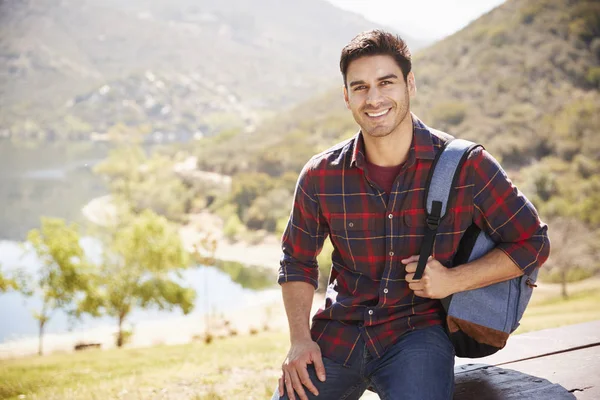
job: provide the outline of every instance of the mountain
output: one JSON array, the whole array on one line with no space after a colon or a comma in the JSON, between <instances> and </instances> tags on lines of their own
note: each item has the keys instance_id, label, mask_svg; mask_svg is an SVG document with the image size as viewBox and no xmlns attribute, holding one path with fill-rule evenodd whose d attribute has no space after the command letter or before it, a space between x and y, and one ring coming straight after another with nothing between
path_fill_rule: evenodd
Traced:
<instances>
[{"instance_id":1,"label":"mountain","mask_svg":"<svg viewBox=\"0 0 600 400\"><path fill-rule=\"evenodd\" d=\"M600 213L596 206L600 198L600 50L600 2L588 0L509 0L472 23L461 31L423 50L416 52L413 62L418 91L411 108L426 124L454 135L481 143L498 159L546 218L562 215L577 217L596 228L600 227ZM341 87L337 87L263 123L255 132L233 132L202 142L192 150L198 156L200 168L233 175L233 185L241 193L249 193L250 182L264 187L252 188L253 197L244 197L245 206L258 216L257 206L267 217L274 212L265 199L270 189L287 185L290 197L293 189L293 179L310 156L354 134L358 128L343 103ZM236 205L241 221L248 223L248 213Z\"/></svg>"},{"instance_id":2,"label":"mountain","mask_svg":"<svg viewBox=\"0 0 600 400\"><path fill-rule=\"evenodd\" d=\"M461 31L429 47L416 52L412 62L419 92L410 107L427 124L455 135L482 143L511 168L521 167L553 154L568 160L580 153L595 159L600 159L600 141L596 140L600 126L598 107L600 101L600 3L593 1L551 0L510 0L472 23ZM341 87L336 87L263 124L256 133L234 136L231 141L247 140L247 145L256 147L261 155L271 152L269 146L281 147L293 137L296 150L302 142L312 148L323 148L335 140L347 137L358 129L343 103ZM220 141L222 148L228 145Z\"/></svg>"},{"instance_id":3,"label":"mountain","mask_svg":"<svg viewBox=\"0 0 600 400\"><path fill-rule=\"evenodd\" d=\"M159 130L214 133L231 124L235 126L253 124L261 115L310 97L327 88L338 73L336 67L341 47L357 33L377 26L358 15L340 10L323 0L259 0L255 1L233 0L210 1L206 0L130 0L0 0L0 135L77 137L88 138L91 131L104 133L119 122L135 129L144 124L159 124Z\"/></svg>"}]
</instances>

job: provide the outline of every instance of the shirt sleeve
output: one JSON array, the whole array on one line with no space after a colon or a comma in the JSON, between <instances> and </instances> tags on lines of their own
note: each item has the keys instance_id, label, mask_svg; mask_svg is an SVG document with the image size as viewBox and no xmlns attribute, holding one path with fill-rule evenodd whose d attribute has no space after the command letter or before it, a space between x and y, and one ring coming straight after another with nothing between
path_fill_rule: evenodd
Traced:
<instances>
[{"instance_id":1,"label":"shirt sleeve","mask_svg":"<svg viewBox=\"0 0 600 400\"><path fill-rule=\"evenodd\" d=\"M295 191L292 211L282 238L282 256L280 262L278 284L295 281L300 281L309 283L318 288L318 264L316 259L322 249L324 241L328 233L328 226L322 214L311 174L314 173L312 167L314 160L310 160L305 166L299 176Z\"/></svg>"},{"instance_id":2,"label":"shirt sleeve","mask_svg":"<svg viewBox=\"0 0 600 400\"><path fill-rule=\"evenodd\" d=\"M541 221L534 206L513 184L497 161L486 151L482 149L475 149L469 157L472 167L470 172L473 176L474 188L474 221L477 226L484 231L498 244L497 248L504 252L527 276L547 260L550 250L550 243L547 233L548 226Z\"/></svg>"}]
</instances>

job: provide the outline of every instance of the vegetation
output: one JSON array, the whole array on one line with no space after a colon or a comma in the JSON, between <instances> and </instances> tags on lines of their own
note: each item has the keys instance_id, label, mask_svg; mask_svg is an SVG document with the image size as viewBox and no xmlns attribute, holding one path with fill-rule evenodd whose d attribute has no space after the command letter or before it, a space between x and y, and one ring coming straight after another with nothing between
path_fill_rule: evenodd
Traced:
<instances>
[{"instance_id":1,"label":"vegetation","mask_svg":"<svg viewBox=\"0 0 600 400\"><path fill-rule=\"evenodd\" d=\"M595 206L600 200L600 142L595 138L600 130L600 115L597 111L600 93L596 80L597 66L600 61L600 36L595 23L600 17L597 1L581 1L573 8L567 0L522 1L510 0L456 34L416 54L414 58L414 69L419 90L411 108L427 124L455 135L481 143L499 160L520 189L534 202L544 220L551 222L562 217L582 222L593 238L600 230L600 210ZM200 142L191 151L198 159L198 168L233 176L233 189L231 195L217 199L211 208L218 213L235 212L238 216L227 223L229 233L260 229L279 234L289 211L296 178L304 163L313 155L354 134L358 129L342 101L340 88L336 88L264 123L254 132L234 131Z\"/></svg>"},{"instance_id":2,"label":"vegetation","mask_svg":"<svg viewBox=\"0 0 600 400\"><path fill-rule=\"evenodd\" d=\"M117 347L124 345L124 324L127 318L136 307L143 308L157 307L162 310L171 310L178 306L186 315L193 309L196 296L196 291L181 284L179 272L191 266L189 255L183 247L177 231L165 218L157 215L148 209L137 215L121 218L118 225L108 227L104 239L104 254L93 278L94 286L86 293L86 297L77 311L98 315L107 315L116 319L118 326Z\"/></svg>"},{"instance_id":3,"label":"vegetation","mask_svg":"<svg viewBox=\"0 0 600 400\"><path fill-rule=\"evenodd\" d=\"M19 287L17 283L14 279L10 278L6 275L0 270L0 293L6 292L10 290L17 290Z\"/></svg>"},{"instance_id":4,"label":"vegetation","mask_svg":"<svg viewBox=\"0 0 600 400\"><path fill-rule=\"evenodd\" d=\"M43 342L44 328L54 311L61 309L70 314L75 312L74 308L78 295L87 291L89 287L90 272L83 249L80 244L80 238L77 226L73 225L68 226L63 220L52 218L41 218L41 228L31 230L27 237L27 243L32 247L40 262L40 266L33 279L33 286L29 293L24 285L21 289L24 294L38 293L42 301L41 309L34 312L34 317L38 321L39 331L39 343L38 352L41 356L43 352Z\"/></svg>"}]
</instances>

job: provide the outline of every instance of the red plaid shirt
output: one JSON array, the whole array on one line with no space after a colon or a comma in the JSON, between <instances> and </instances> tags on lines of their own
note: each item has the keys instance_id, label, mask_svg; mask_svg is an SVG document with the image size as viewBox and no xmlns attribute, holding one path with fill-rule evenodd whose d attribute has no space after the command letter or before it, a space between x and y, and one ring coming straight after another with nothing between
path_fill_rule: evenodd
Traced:
<instances>
[{"instance_id":1,"label":"red plaid shirt","mask_svg":"<svg viewBox=\"0 0 600 400\"><path fill-rule=\"evenodd\" d=\"M332 272L335 282L328 288L325 305L314 315L311 330L312 337L320 346L324 356L345 365L349 364L360 337L374 357L379 358L404 332L442 323L444 315L439 301L415 296L405 281L405 267L400 260L419 253L426 226L424 204L425 186L433 160L450 136L427 127L413 115L413 139L407 160L401 169L389 195L369 179L366 163L364 145L361 133L312 158L301 172L296 189L292 213L282 240L282 256L278 282L304 281L317 287L318 269L316 258L322 248L323 242L328 235L334 245ZM473 221L499 244L497 248L504 251L526 274L542 265L549 253L547 226L541 222L534 207L511 182L495 159L484 150L478 149L471 153L461 172L447 216L441 223L432 255L445 266L450 266L463 233Z\"/></svg>"}]
</instances>

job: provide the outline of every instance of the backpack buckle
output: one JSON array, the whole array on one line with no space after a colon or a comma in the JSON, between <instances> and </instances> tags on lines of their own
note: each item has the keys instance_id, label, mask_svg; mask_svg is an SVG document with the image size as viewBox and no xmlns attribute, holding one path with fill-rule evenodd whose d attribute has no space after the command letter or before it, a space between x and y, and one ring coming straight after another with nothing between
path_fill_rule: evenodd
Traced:
<instances>
[{"instance_id":1,"label":"backpack buckle","mask_svg":"<svg viewBox=\"0 0 600 400\"><path fill-rule=\"evenodd\" d=\"M436 216L428 215L426 219L427 226L432 230L436 230L439 226L441 218Z\"/></svg>"}]
</instances>

